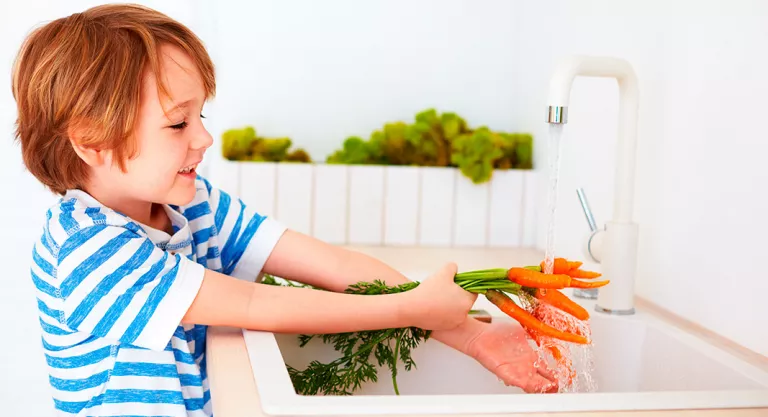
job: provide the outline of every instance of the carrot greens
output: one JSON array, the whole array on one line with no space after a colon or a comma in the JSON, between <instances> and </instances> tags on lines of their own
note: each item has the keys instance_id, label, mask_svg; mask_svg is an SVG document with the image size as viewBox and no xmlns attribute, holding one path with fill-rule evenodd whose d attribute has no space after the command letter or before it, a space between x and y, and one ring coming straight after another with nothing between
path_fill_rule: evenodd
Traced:
<instances>
[{"instance_id":1,"label":"carrot greens","mask_svg":"<svg viewBox=\"0 0 768 417\"><path fill-rule=\"evenodd\" d=\"M414 327L407 327L333 334L313 335L299 335L300 348L306 346L312 339L319 338L326 344L332 344L335 350L341 353L341 357L326 364L314 359L305 370L299 370L289 365L287 367L291 380L298 394L303 395L351 395L365 383L378 381L378 370L370 358L373 354L377 366L389 368L391 375L394 392L399 395L397 380L398 362L402 362L404 369L409 372L416 365L411 355L413 349L430 337L430 331ZM416 281L396 286L388 286L382 281L376 280L372 282L362 282L349 286L344 292L352 294L374 295L398 293L410 290L419 285ZM310 287L303 284L287 281L283 284L277 281L274 277L267 275L261 283L273 285L301 286Z\"/></svg>"}]
</instances>

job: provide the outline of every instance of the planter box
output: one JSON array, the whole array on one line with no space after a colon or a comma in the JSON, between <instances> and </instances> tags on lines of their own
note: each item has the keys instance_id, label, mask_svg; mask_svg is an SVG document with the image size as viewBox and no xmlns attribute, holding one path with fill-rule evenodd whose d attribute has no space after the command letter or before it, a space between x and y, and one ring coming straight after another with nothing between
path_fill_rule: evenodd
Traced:
<instances>
[{"instance_id":1,"label":"planter box","mask_svg":"<svg viewBox=\"0 0 768 417\"><path fill-rule=\"evenodd\" d=\"M215 168L211 180L216 186L240 198L260 213L274 217L293 229L331 243L346 245L464 247L535 247L536 206L535 179L537 172L529 170L495 170L491 182L475 185L455 168L429 167L236 162L222 161Z\"/></svg>"}]
</instances>

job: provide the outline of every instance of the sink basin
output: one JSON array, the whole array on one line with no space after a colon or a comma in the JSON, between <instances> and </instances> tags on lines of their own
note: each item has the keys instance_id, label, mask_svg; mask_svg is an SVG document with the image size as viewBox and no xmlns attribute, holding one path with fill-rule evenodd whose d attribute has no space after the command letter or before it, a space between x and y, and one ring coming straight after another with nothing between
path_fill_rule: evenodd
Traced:
<instances>
[{"instance_id":1,"label":"sink basin","mask_svg":"<svg viewBox=\"0 0 768 417\"><path fill-rule=\"evenodd\" d=\"M300 349L295 335L244 330L244 335L252 369L264 412L272 415L465 414L531 412L597 411L768 407L768 372L661 320L640 308L634 316L612 316L594 312L594 301L575 299L591 312L593 370L591 374L597 386L590 392L547 394L527 394L517 388L504 386L496 377L472 359L433 340L421 344L412 354L418 368L407 371L401 370L398 375L399 396L394 395L389 370L379 369L379 382L369 384L352 396L301 396L294 391L285 364L302 369L312 360L329 361L339 356L331 347L316 339ZM490 311L494 321L511 320L480 296L475 307ZM586 365L576 360L577 370L583 371Z\"/></svg>"}]
</instances>

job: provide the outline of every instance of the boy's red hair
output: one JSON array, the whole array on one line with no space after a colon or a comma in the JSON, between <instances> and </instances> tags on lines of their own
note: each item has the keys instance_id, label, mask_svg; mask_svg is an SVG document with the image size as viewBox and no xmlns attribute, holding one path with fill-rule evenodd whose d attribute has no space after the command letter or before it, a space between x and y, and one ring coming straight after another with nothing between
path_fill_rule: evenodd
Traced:
<instances>
[{"instance_id":1,"label":"boy's red hair","mask_svg":"<svg viewBox=\"0 0 768 417\"><path fill-rule=\"evenodd\" d=\"M12 78L12 89L18 111L16 135L21 144L23 160L29 171L55 193L64 194L67 189L82 188L88 179L87 165L76 155L67 133L75 129L86 134L79 143L86 146L112 150L119 167L123 170L125 160L134 156L137 149L133 132L138 114L143 73L147 70L154 72L161 97L169 95L160 73L160 44L169 44L179 47L191 57L199 72L208 98L215 94L214 66L200 39L184 25L159 12L142 6L121 4L99 6L56 20L36 29L27 37L16 58Z\"/></svg>"}]
</instances>

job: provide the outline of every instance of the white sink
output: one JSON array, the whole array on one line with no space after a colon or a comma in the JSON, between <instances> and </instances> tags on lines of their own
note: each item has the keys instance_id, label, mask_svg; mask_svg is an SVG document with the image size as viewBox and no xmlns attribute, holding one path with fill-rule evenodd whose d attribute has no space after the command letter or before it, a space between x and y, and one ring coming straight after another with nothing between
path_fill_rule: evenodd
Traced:
<instances>
[{"instance_id":1,"label":"white sink","mask_svg":"<svg viewBox=\"0 0 768 417\"><path fill-rule=\"evenodd\" d=\"M433 340L423 343L412 354L418 368L408 371L401 370L398 375L399 396L394 395L389 370L379 369L379 382L366 386L354 396L300 396L294 392L285 363L302 370L312 360L329 361L338 357L333 348L316 339L302 349L298 345L296 335L243 331L264 413L277 415L445 414L635 410L768 407L768 372L675 327L669 325L641 309L633 316L609 316L594 311L593 302L575 299L590 310L593 338L594 378L596 385L595 392L548 394L526 394L519 389L505 386L492 374L473 360ZM493 314L493 320L509 320L483 298L478 298L477 308L484 308ZM584 364L577 363L577 370L584 369Z\"/></svg>"}]
</instances>

